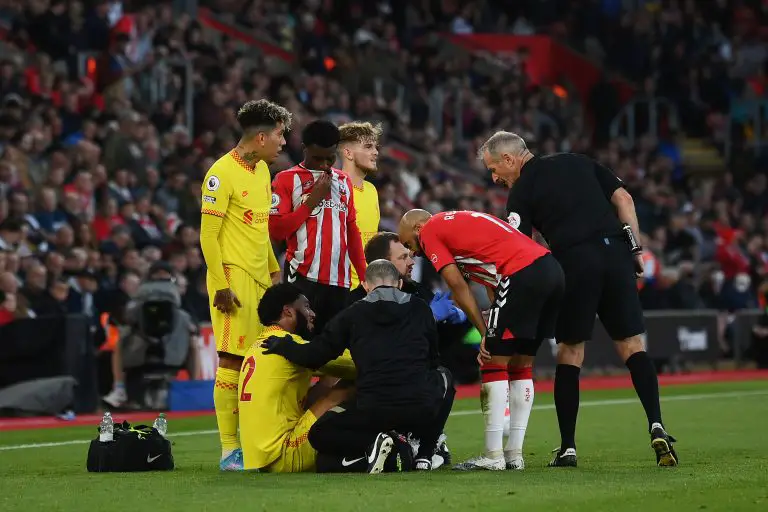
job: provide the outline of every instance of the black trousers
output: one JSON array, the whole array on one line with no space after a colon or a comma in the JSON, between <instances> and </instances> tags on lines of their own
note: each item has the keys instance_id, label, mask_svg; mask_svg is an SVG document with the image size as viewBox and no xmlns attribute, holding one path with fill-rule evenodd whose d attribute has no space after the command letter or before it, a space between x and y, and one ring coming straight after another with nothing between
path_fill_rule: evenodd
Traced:
<instances>
[{"instance_id":1,"label":"black trousers","mask_svg":"<svg viewBox=\"0 0 768 512\"><path fill-rule=\"evenodd\" d=\"M300 274L294 273L286 263L285 268L286 280L299 288L309 301L311 307L315 314L314 329L314 333L320 333L325 325L337 314L341 311L346 308L350 289L341 287L322 284L309 280Z\"/></svg>"},{"instance_id":2,"label":"black trousers","mask_svg":"<svg viewBox=\"0 0 768 512\"><path fill-rule=\"evenodd\" d=\"M455 395L455 389L448 369L440 368L435 371L435 378L443 382L442 392L436 395L433 407L418 407L384 408L376 410L360 410L354 400L341 404L320 417L310 430L308 436L310 444L321 454L352 458L364 455L374 441L377 434L394 430L402 434L411 433L420 440L418 457L431 458L436 448L438 438L443 431L452 407Z\"/></svg>"}]
</instances>

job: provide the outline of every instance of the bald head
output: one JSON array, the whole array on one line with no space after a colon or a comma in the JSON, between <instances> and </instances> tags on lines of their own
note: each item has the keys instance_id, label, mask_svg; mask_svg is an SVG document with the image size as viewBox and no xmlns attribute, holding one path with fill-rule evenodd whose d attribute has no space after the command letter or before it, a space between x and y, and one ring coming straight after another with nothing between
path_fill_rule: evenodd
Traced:
<instances>
[{"instance_id":1,"label":"bald head","mask_svg":"<svg viewBox=\"0 0 768 512\"><path fill-rule=\"evenodd\" d=\"M374 261L367 266L365 276L365 284L364 288L369 292L378 287L385 286L400 288L400 273L393 263L385 259L380 259Z\"/></svg>"},{"instance_id":2,"label":"bald head","mask_svg":"<svg viewBox=\"0 0 768 512\"><path fill-rule=\"evenodd\" d=\"M420 209L412 209L404 214L399 224L398 235L402 244L415 253L420 253L420 248L418 241L418 235L422 227L432 216L428 211Z\"/></svg>"}]
</instances>

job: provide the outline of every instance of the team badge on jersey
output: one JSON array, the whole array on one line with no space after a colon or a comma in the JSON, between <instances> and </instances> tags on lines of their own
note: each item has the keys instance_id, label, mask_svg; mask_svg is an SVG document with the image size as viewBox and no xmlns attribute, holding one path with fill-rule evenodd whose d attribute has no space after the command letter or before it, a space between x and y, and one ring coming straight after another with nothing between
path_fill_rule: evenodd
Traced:
<instances>
[{"instance_id":1,"label":"team badge on jersey","mask_svg":"<svg viewBox=\"0 0 768 512\"><path fill-rule=\"evenodd\" d=\"M517 229L520 227L521 223L521 218L519 214L515 212L511 212L508 217L508 222L513 228Z\"/></svg>"},{"instance_id":2,"label":"team badge on jersey","mask_svg":"<svg viewBox=\"0 0 768 512\"><path fill-rule=\"evenodd\" d=\"M206 183L206 187L209 191L214 192L219 189L220 185L220 180L217 176L213 175L211 175L208 179Z\"/></svg>"},{"instance_id":3,"label":"team badge on jersey","mask_svg":"<svg viewBox=\"0 0 768 512\"><path fill-rule=\"evenodd\" d=\"M279 206L280 202L280 198L278 194L276 193L272 193L271 200L271 208L276 208Z\"/></svg>"},{"instance_id":4,"label":"team badge on jersey","mask_svg":"<svg viewBox=\"0 0 768 512\"><path fill-rule=\"evenodd\" d=\"M348 193L348 189L344 181L340 181L339 184L339 190L341 195L347 195Z\"/></svg>"}]
</instances>

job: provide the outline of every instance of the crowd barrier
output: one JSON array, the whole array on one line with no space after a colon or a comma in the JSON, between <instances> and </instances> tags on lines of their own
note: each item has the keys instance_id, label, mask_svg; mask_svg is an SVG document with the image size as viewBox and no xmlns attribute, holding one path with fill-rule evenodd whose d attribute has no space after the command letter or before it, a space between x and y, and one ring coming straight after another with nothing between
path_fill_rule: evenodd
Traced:
<instances>
[{"instance_id":1,"label":"crowd barrier","mask_svg":"<svg viewBox=\"0 0 768 512\"><path fill-rule=\"evenodd\" d=\"M98 390L96 360L96 347L93 342L90 319L81 315L70 315L63 317L19 320L0 328L0 388L28 380L67 375L74 377L78 383L75 406L75 411L93 411L98 404ZM645 313L647 333L645 340L647 350L652 359L687 364L705 364L716 365L720 355L718 312L713 310L696 311L649 311ZM624 368L603 326L596 320L593 336L587 347L584 368L596 371ZM204 324L194 347L198 356L198 365L193 380L210 381L214 379L218 362L214 337L210 324ZM762 313L759 309L739 312L732 317L731 341L736 363L743 363L752 338L751 329ZM552 342L542 344L536 362L537 373L553 369L555 365L556 345Z\"/></svg>"},{"instance_id":2,"label":"crowd barrier","mask_svg":"<svg viewBox=\"0 0 768 512\"><path fill-rule=\"evenodd\" d=\"M718 317L720 313L714 310L698 310L694 311L676 310L645 311L646 333L645 340L646 348L651 358L658 361L674 361L691 364L709 364L715 367L721 352L719 339ZM596 320L592 338L588 343L584 364L585 368L594 370L605 369L624 368L607 333L600 322ZM733 349L736 362L741 363L751 342L751 330L762 312L758 310L746 310L735 314L733 326ZM201 332L201 339L197 346L200 364L197 378L207 380L214 378L218 361L215 342L210 325L203 325ZM537 355L536 370L549 370L556 366L556 345L554 341L542 345Z\"/></svg>"}]
</instances>

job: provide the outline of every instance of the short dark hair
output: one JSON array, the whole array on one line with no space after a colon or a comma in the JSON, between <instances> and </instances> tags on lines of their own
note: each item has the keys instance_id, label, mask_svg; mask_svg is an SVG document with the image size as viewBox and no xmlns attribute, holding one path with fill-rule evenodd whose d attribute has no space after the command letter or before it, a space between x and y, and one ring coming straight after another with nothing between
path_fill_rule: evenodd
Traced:
<instances>
[{"instance_id":1,"label":"short dark hair","mask_svg":"<svg viewBox=\"0 0 768 512\"><path fill-rule=\"evenodd\" d=\"M368 242L365 246L364 252L366 263L370 263L379 259L384 259L388 260L390 255L390 247L392 242L399 242L399 238L396 233L383 231L375 234Z\"/></svg>"},{"instance_id":2,"label":"short dark hair","mask_svg":"<svg viewBox=\"0 0 768 512\"><path fill-rule=\"evenodd\" d=\"M320 119L312 122L305 126L302 132L302 143L306 146L314 145L323 148L329 148L338 145L340 138L340 134L339 129L336 125L329 121Z\"/></svg>"},{"instance_id":3,"label":"short dark hair","mask_svg":"<svg viewBox=\"0 0 768 512\"><path fill-rule=\"evenodd\" d=\"M23 221L19 219L15 218L8 218L0 222L0 231L17 232L21 232L23 228Z\"/></svg>"},{"instance_id":4,"label":"short dark hair","mask_svg":"<svg viewBox=\"0 0 768 512\"><path fill-rule=\"evenodd\" d=\"M237 120L242 130L247 131L256 129L261 131L272 130L280 123L284 124L286 130L289 130L292 120L292 114L284 107L280 105L264 99L246 102L237 112Z\"/></svg>"},{"instance_id":5,"label":"short dark hair","mask_svg":"<svg viewBox=\"0 0 768 512\"><path fill-rule=\"evenodd\" d=\"M282 315L282 311L285 306L292 304L298 300L302 294L301 290L294 285L289 283L279 283L268 288L259 302L257 309L258 316L262 325L267 326L274 325L278 323Z\"/></svg>"}]
</instances>

